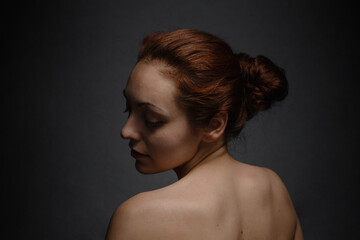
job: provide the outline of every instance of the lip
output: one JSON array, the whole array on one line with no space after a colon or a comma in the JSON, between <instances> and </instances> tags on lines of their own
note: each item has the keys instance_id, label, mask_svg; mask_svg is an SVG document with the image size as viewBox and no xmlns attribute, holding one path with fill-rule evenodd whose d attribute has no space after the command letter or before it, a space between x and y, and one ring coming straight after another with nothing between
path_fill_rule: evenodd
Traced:
<instances>
[{"instance_id":1,"label":"lip","mask_svg":"<svg viewBox=\"0 0 360 240\"><path fill-rule=\"evenodd\" d=\"M136 151L132 149L131 150L131 156L136 159L139 159L144 158L149 156L144 154L143 154Z\"/></svg>"}]
</instances>

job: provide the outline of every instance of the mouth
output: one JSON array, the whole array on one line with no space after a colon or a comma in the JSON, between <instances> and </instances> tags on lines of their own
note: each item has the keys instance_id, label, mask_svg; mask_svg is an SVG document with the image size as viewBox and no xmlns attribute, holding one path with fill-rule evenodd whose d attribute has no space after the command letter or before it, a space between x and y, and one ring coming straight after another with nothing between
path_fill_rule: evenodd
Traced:
<instances>
[{"instance_id":1,"label":"mouth","mask_svg":"<svg viewBox=\"0 0 360 240\"><path fill-rule=\"evenodd\" d=\"M141 158L147 157L149 156L138 152L133 149L131 149L131 156L136 159Z\"/></svg>"}]
</instances>

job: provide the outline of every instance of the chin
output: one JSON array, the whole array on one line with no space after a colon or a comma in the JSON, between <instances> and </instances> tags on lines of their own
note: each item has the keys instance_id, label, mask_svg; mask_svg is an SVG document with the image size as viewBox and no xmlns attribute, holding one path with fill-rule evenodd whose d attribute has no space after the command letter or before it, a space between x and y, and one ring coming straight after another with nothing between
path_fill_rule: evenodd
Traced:
<instances>
[{"instance_id":1,"label":"chin","mask_svg":"<svg viewBox=\"0 0 360 240\"><path fill-rule=\"evenodd\" d=\"M150 166L144 164L138 161L137 162L136 160L135 165L136 170L142 174L154 174L166 171L166 170L157 169L157 168Z\"/></svg>"}]
</instances>

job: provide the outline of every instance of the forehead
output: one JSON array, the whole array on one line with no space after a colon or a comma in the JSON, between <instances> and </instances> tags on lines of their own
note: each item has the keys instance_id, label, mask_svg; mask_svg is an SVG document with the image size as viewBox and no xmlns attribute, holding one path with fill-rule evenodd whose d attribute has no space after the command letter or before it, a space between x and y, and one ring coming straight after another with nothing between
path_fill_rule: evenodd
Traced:
<instances>
[{"instance_id":1,"label":"forehead","mask_svg":"<svg viewBox=\"0 0 360 240\"><path fill-rule=\"evenodd\" d=\"M160 63L154 63L138 62L134 68L131 73L125 89L125 95L133 101L140 102L148 102L155 105L164 106L171 106L175 105L177 93L178 91L173 80L165 76L165 75L160 71L166 67Z\"/></svg>"}]
</instances>

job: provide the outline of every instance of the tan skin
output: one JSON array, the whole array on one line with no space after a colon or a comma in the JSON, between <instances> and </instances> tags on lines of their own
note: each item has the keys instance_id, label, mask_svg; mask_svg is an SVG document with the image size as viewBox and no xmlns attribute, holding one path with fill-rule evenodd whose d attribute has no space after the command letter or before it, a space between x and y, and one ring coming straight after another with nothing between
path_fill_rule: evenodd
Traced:
<instances>
[{"instance_id":1,"label":"tan skin","mask_svg":"<svg viewBox=\"0 0 360 240\"><path fill-rule=\"evenodd\" d=\"M139 194L122 203L113 214L106 237L107 240L173 239L215 240L266 239L303 239L302 231L290 197L283 183L275 173L268 169L249 165L236 161L229 153L224 142L224 132L227 122L227 113L218 113L205 128L195 130L188 120L184 110L176 102L178 91L173 81L162 72L168 67L158 62L141 62L136 65L131 74L124 93L127 100L129 111L129 118L122 130L122 137L129 140L137 171L147 174L173 169L176 173L179 179L176 183L160 189Z\"/></svg>"}]
</instances>

